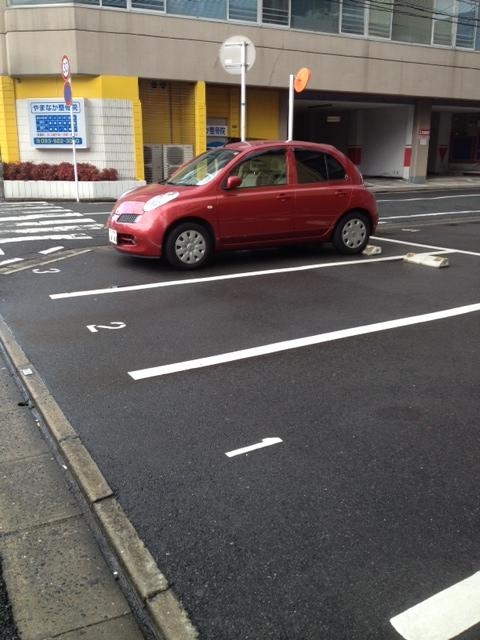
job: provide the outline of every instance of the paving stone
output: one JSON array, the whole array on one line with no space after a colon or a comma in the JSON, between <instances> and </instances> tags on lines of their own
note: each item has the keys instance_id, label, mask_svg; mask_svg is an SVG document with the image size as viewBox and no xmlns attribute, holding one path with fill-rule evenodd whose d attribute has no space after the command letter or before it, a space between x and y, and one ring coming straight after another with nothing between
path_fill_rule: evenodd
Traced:
<instances>
[{"instance_id":1,"label":"paving stone","mask_svg":"<svg viewBox=\"0 0 480 640\"><path fill-rule=\"evenodd\" d=\"M132 615L129 614L124 616L88 627L69 632L56 636L55 640L144 640L144 636L140 631Z\"/></svg>"},{"instance_id":2,"label":"paving stone","mask_svg":"<svg viewBox=\"0 0 480 640\"><path fill-rule=\"evenodd\" d=\"M104 561L97 546L92 543L91 533L82 517L73 517L68 520L25 531L0 539L0 552L2 556L4 577L11 595L14 618L22 640L41 640L121 617L129 613L129 607L114 578Z\"/></svg>"},{"instance_id":3,"label":"paving stone","mask_svg":"<svg viewBox=\"0 0 480 640\"><path fill-rule=\"evenodd\" d=\"M0 534L10 532L29 527L70 517L80 513L80 508L74 496L69 490L60 468L48 453L34 458L4 462L0 462Z\"/></svg>"}]
</instances>

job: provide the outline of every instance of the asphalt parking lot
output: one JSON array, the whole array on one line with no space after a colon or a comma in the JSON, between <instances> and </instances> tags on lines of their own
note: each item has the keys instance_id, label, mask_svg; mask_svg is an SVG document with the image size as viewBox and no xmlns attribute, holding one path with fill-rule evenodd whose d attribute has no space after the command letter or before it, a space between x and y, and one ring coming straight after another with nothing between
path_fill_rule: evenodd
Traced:
<instances>
[{"instance_id":1,"label":"asphalt parking lot","mask_svg":"<svg viewBox=\"0 0 480 640\"><path fill-rule=\"evenodd\" d=\"M381 229L371 243L382 248L381 256L339 257L328 246L223 255L203 271L188 275L160 267L156 262L130 260L103 246L35 273L25 271L3 280L2 314L102 470L121 503L187 609L202 638L299 638L398 639L392 620L428 598L474 575L479 570L477 469L478 368L478 281L480 225L469 222L421 227L415 230ZM448 256L449 267L440 269L406 263L402 257L411 250ZM437 611L423 614L429 626L442 624ZM20 301L15 291L29 292Z\"/></svg>"}]
</instances>

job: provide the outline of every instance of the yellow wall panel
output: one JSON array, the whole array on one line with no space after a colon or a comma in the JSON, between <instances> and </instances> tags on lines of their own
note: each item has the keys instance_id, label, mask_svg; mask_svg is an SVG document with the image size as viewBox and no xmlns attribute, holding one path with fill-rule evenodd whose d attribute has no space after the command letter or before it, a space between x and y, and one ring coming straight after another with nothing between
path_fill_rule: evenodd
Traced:
<instances>
[{"instance_id":1,"label":"yellow wall panel","mask_svg":"<svg viewBox=\"0 0 480 640\"><path fill-rule=\"evenodd\" d=\"M15 162L19 161L18 133L16 116L15 87L13 79L3 75L0 79L0 149L2 162Z\"/></svg>"},{"instance_id":2,"label":"yellow wall panel","mask_svg":"<svg viewBox=\"0 0 480 640\"><path fill-rule=\"evenodd\" d=\"M114 76L73 76L71 80L73 97L133 100L138 99L138 79L134 77ZM59 76L36 78L22 78L16 80L16 99L55 98L63 98L63 79Z\"/></svg>"},{"instance_id":3,"label":"yellow wall panel","mask_svg":"<svg viewBox=\"0 0 480 640\"><path fill-rule=\"evenodd\" d=\"M279 135L279 96L278 91L247 88L247 137L251 139L278 139Z\"/></svg>"}]
</instances>

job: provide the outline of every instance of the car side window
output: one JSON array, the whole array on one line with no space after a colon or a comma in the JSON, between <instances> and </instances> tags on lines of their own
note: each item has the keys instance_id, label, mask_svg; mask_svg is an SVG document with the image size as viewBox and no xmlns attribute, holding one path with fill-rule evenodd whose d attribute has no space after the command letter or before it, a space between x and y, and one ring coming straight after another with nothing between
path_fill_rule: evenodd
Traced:
<instances>
[{"instance_id":1,"label":"car side window","mask_svg":"<svg viewBox=\"0 0 480 640\"><path fill-rule=\"evenodd\" d=\"M341 164L332 156L328 154L307 149L295 149L295 157L298 183L304 184L321 182L329 180L342 180L345 176L345 170Z\"/></svg>"},{"instance_id":2,"label":"car side window","mask_svg":"<svg viewBox=\"0 0 480 640\"><path fill-rule=\"evenodd\" d=\"M327 171L329 180L344 180L346 175L345 169L334 157L329 155L330 154L325 154L326 161L327 167Z\"/></svg>"},{"instance_id":3,"label":"car side window","mask_svg":"<svg viewBox=\"0 0 480 640\"><path fill-rule=\"evenodd\" d=\"M257 153L248 157L235 168L231 175L236 175L240 177L242 181L238 188L248 188L262 186L272 186L276 185L287 184L287 168L285 150L274 150L262 153Z\"/></svg>"}]
</instances>

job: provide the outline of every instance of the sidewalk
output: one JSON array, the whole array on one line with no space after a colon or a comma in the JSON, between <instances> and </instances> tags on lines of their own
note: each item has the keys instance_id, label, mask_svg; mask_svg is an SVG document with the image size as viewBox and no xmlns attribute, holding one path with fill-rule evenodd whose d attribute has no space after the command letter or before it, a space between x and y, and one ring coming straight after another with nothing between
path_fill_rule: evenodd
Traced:
<instances>
[{"instance_id":1,"label":"sidewalk","mask_svg":"<svg viewBox=\"0 0 480 640\"><path fill-rule=\"evenodd\" d=\"M0 513L0 564L19 640L195 640L197 634L150 554L139 538L98 468L0 316ZM1 614L8 612L0 589L0 640L16 640L12 627Z\"/></svg>"}]
</instances>

